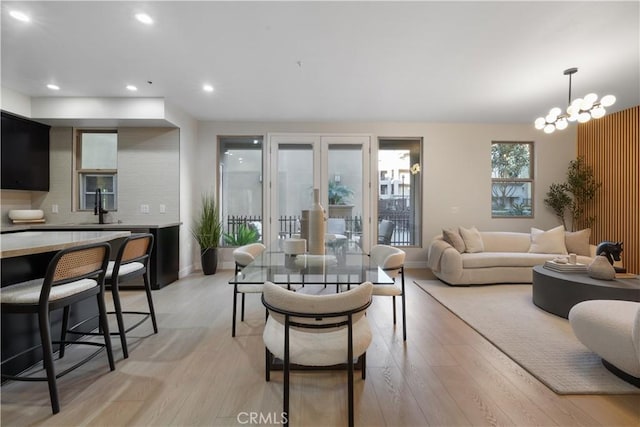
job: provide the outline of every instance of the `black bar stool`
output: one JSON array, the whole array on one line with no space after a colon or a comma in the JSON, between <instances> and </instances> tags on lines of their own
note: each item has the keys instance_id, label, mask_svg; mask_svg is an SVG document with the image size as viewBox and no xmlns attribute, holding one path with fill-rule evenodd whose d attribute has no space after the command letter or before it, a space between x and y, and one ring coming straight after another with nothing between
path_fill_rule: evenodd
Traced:
<instances>
[{"instance_id":1,"label":"black bar stool","mask_svg":"<svg viewBox=\"0 0 640 427\"><path fill-rule=\"evenodd\" d=\"M117 254L115 261L109 261L105 278L105 285L110 286L115 310L107 313L116 315L118 330L111 333L111 335L119 335L124 359L128 358L128 349L126 334L139 326L150 317L152 321L154 333L158 332L157 324L151 291L149 276L149 262L154 240L153 234L142 233L132 235L125 239ZM128 311L122 310L119 285L122 283L139 277L143 278L149 311ZM123 314L143 315L141 319L134 324L125 328ZM72 327L67 333L88 334L90 333L77 331ZM68 317L66 311L63 323L63 332L65 329ZM61 358L64 354L64 349L61 349Z\"/></svg>"},{"instance_id":2,"label":"black bar stool","mask_svg":"<svg viewBox=\"0 0 640 427\"><path fill-rule=\"evenodd\" d=\"M3 379L26 381L48 381L52 410L54 414L60 412L60 406L57 387L57 379L95 357L105 347L111 372L115 369L104 299L104 281L109 258L110 248L109 243L98 243L66 249L57 253L49 263L44 279L38 279L7 286L0 290L1 310L6 313L33 313L38 315L41 343L7 359L2 361L3 364L42 346L45 377L36 377L25 375L2 375ZM93 297L97 300L99 322L104 343L85 341L65 341L64 324L61 340L56 342L51 339L50 320L49 316L51 311L63 308L66 318L73 303ZM98 350L60 373L56 373L53 358L53 344L60 344L62 350L65 344L98 346ZM64 355L61 349L60 358Z\"/></svg>"}]
</instances>

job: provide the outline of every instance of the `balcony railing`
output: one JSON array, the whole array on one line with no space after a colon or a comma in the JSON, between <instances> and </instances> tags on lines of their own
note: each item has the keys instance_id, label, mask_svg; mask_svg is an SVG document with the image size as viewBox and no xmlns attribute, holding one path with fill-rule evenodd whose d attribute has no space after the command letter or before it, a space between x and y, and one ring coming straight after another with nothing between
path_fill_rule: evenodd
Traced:
<instances>
[{"instance_id":1,"label":"balcony railing","mask_svg":"<svg viewBox=\"0 0 640 427\"><path fill-rule=\"evenodd\" d=\"M411 240L411 232L409 212L379 212L379 220L386 219L395 223L395 227L391 242L392 245L399 246L405 246L413 244ZM260 240L262 240L262 216L227 216L225 233L236 234L240 226L243 225L256 229L260 234ZM278 235L282 238L287 238L300 232L300 216L282 216L278 218L278 227L279 231ZM362 235L362 228L363 222L361 216L345 217L346 234L353 237Z\"/></svg>"}]
</instances>

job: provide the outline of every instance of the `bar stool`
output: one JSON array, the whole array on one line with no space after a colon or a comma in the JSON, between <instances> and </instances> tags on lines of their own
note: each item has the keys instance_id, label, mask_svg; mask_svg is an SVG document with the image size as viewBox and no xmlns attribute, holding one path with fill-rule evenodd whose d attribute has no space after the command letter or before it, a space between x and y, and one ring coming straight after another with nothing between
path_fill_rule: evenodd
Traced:
<instances>
[{"instance_id":1,"label":"bar stool","mask_svg":"<svg viewBox=\"0 0 640 427\"><path fill-rule=\"evenodd\" d=\"M152 321L154 331L157 335L158 330L148 274L148 267L154 239L153 235L148 233L133 234L125 239L117 254L116 259L108 263L105 279L105 284L111 288L114 310L106 313L115 314L119 331L114 331L109 335L119 335L124 359L128 358L128 347L126 339L126 334L139 326L150 317ZM148 312L136 311L122 311L119 289L120 283L134 279L142 276L149 310ZM123 314L131 314L143 316L138 322L125 329ZM91 335L93 333L79 332L73 328L66 331L70 333L87 334ZM63 322L63 328L68 321L66 313ZM64 354L64 348L61 348L61 358Z\"/></svg>"},{"instance_id":2,"label":"bar stool","mask_svg":"<svg viewBox=\"0 0 640 427\"><path fill-rule=\"evenodd\" d=\"M102 349L106 348L110 371L115 370L104 298L104 280L109 259L110 247L108 242L79 246L59 251L49 263L44 279L37 279L8 286L0 290L1 310L6 313L33 313L38 315L41 343L3 361L3 364L42 346L44 367L47 377L34 377L23 375L2 375L3 379L26 381L47 381L48 385L52 410L54 414L60 412L60 406L57 387L57 379L95 357ZM64 324L61 340L56 342L51 339L50 312L62 308L67 318L71 304L93 297L97 298L99 324L104 343L85 341L64 341ZM53 344L70 345L87 345L100 347L98 350L60 373L56 373L53 358Z\"/></svg>"},{"instance_id":3,"label":"bar stool","mask_svg":"<svg viewBox=\"0 0 640 427\"><path fill-rule=\"evenodd\" d=\"M158 334L158 330L151 290L149 276L149 263L154 241L153 235L149 233L131 235L127 238L121 247L115 260L109 263L105 281L106 285L110 285L114 303L114 307L119 331L112 333L120 335L124 358L128 358L128 348L126 340L126 334L140 325L150 317L152 322L154 333ZM149 310L148 312L136 311L122 311L119 290L119 284L136 278L142 276ZM123 314L144 315L137 323L125 329L123 318Z\"/></svg>"}]
</instances>

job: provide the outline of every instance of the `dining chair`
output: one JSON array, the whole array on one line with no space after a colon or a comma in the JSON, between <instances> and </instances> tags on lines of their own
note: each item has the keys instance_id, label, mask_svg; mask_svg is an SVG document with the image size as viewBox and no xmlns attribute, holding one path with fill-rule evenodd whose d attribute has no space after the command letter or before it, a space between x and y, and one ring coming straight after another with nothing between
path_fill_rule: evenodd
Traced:
<instances>
[{"instance_id":1,"label":"dining chair","mask_svg":"<svg viewBox=\"0 0 640 427\"><path fill-rule=\"evenodd\" d=\"M290 417L289 408L290 372L292 364L308 367L325 367L346 364L348 372L348 412L349 426L354 426L354 358L361 358L362 379L366 379L366 352L372 340L372 332L365 311L370 306L373 285L368 281L348 291L334 294L311 295L287 290L270 282L265 282L262 300L269 313L263 334L265 346L265 380L270 381L272 364L275 358L282 360L284 375L283 408L284 424L288 425Z\"/></svg>"},{"instance_id":2,"label":"dining chair","mask_svg":"<svg viewBox=\"0 0 640 427\"><path fill-rule=\"evenodd\" d=\"M47 375L43 377L35 377L27 374L9 375L2 374L2 379L25 381L47 381L53 414L60 412L60 405L57 384L57 379L82 365L97 355L105 347L111 372L115 369L104 298L104 281L110 253L109 243L96 243L64 249L56 253L47 266L45 277L4 287L0 291L1 309L3 313L30 313L37 314L40 337L40 344L34 346L2 361L2 364L42 347L44 369ZM51 339L50 313L61 308L68 314L73 303L96 297L99 323L104 343L86 340L65 341L64 323L60 341ZM56 373L53 356L53 344L66 345L83 345L99 347L96 351L61 372Z\"/></svg>"},{"instance_id":3,"label":"dining chair","mask_svg":"<svg viewBox=\"0 0 640 427\"><path fill-rule=\"evenodd\" d=\"M391 221L382 219L378 226L378 244L390 245L395 227L395 223Z\"/></svg>"},{"instance_id":4,"label":"dining chair","mask_svg":"<svg viewBox=\"0 0 640 427\"><path fill-rule=\"evenodd\" d=\"M241 270L252 262L266 249L265 245L258 243L253 243L238 247L233 251L233 255L235 263L235 276L238 276ZM262 293L263 289L263 284L238 284L234 284L233 297L232 331L232 337L235 337L236 331L237 301L238 294L242 294L241 301L241 321L244 321L245 305L245 294L250 293Z\"/></svg>"},{"instance_id":5,"label":"dining chair","mask_svg":"<svg viewBox=\"0 0 640 427\"><path fill-rule=\"evenodd\" d=\"M396 324L396 296L400 296L402 303L403 329L403 340L406 341L406 308L405 291L404 262L406 254L403 250L391 246L378 244L372 247L370 254L371 262L377 265L384 271L394 280L394 284L384 285L375 285L373 291L373 295L384 296L391 296L393 304L393 323ZM395 283L395 279L400 275L400 287Z\"/></svg>"}]
</instances>

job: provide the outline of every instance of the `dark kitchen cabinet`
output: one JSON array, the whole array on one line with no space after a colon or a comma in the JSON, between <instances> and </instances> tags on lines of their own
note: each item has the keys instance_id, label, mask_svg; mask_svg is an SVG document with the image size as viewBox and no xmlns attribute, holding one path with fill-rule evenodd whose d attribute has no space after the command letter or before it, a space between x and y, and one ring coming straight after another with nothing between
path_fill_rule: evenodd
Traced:
<instances>
[{"instance_id":1,"label":"dark kitchen cabinet","mask_svg":"<svg viewBox=\"0 0 640 427\"><path fill-rule=\"evenodd\" d=\"M1 189L41 191L49 191L49 137L50 126L19 117L2 111L1 117Z\"/></svg>"}]
</instances>

